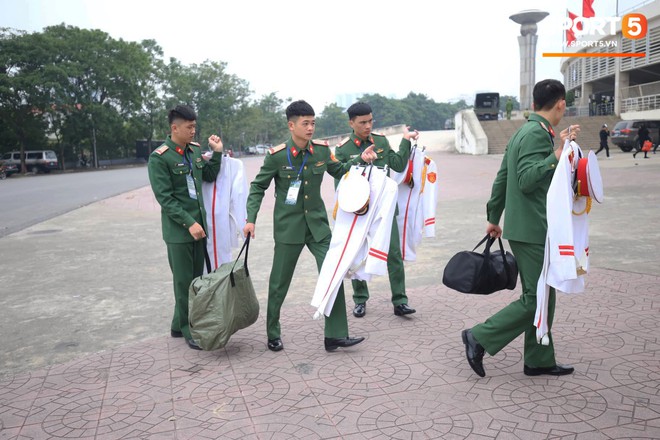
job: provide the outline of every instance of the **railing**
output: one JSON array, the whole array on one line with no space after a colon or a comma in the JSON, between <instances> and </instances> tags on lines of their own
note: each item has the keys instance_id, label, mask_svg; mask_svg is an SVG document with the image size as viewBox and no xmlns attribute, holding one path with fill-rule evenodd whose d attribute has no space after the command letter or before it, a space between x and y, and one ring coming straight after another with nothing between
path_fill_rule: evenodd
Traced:
<instances>
[{"instance_id":1,"label":"railing","mask_svg":"<svg viewBox=\"0 0 660 440\"><path fill-rule=\"evenodd\" d=\"M639 97L623 99L622 101L621 112L623 113L627 112L651 110L660 109L660 94L654 94L656 95L651 95Z\"/></svg>"},{"instance_id":2,"label":"railing","mask_svg":"<svg viewBox=\"0 0 660 440\"><path fill-rule=\"evenodd\" d=\"M594 103L589 106L577 106L567 107L564 114L564 117L571 116L571 117L586 116L601 116L614 115L614 102L608 102L606 103L600 103L598 104Z\"/></svg>"},{"instance_id":3,"label":"railing","mask_svg":"<svg viewBox=\"0 0 660 440\"><path fill-rule=\"evenodd\" d=\"M660 94L660 81L627 87L621 89L620 95L622 99L635 98Z\"/></svg>"}]
</instances>

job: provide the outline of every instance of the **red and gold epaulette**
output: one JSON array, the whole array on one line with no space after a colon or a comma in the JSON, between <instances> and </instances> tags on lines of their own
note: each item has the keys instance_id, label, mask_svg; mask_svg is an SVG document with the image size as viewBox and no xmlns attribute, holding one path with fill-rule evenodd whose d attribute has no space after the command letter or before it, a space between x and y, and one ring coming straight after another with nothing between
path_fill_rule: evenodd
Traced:
<instances>
[{"instance_id":1,"label":"red and gold epaulette","mask_svg":"<svg viewBox=\"0 0 660 440\"><path fill-rule=\"evenodd\" d=\"M338 147L340 147L339 148L346 144L347 144L350 139L350 137L347 137L343 139L335 146Z\"/></svg>"},{"instance_id":2,"label":"red and gold epaulette","mask_svg":"<svg viewBox=\"0 0 660 440\"><path fill-rule=\"evenodd\" d=\"M199 143L195 142L191 142L188 144L193 145L198 147L202 147L201 146Z\"/></svg>"},{"instance_id":3,"label":"red and gold epaulette","mask_svg":"<svg viewBox=\"0 0 660 440\"><path fill-rule=\"evenodd\" d=\"M426 165L430 165L431 161L431 158L427 157L425 157L425 163Z\"/></svg>"},{"instance_id":4,"label":"red and gold epaulette","mask_svg":"<svg viewBox=\"0 0 660 440\"><path fill-rule=\"evenodd\" d=\"M268 149L269 154L271 155L283 150L286 148L286 143L285 145L284 143Z\"/></svg>"},{"instance_id":5,"label":"red and gold epaulette","mask_svg":"<svg viewBox=\"0 0 660 440\"><path fill-rule=\"evenodd\" d=\"M155 150L153 151L156 153L160 155L161 155L169 149L170 148L166 145L163 145L161 146Z\"/></svg>"},{"instance_id":6,"label":"red and gold epaulette","mask_svg":"<svg viewBox=\"0 0 660 440\"><path fill-rule=\"evenodd\" d=\"M312 141L311 141L314 145L325 146L329 146L329 142L325 140L316 139L312 139Z\"/></svg>"}]
</instances>

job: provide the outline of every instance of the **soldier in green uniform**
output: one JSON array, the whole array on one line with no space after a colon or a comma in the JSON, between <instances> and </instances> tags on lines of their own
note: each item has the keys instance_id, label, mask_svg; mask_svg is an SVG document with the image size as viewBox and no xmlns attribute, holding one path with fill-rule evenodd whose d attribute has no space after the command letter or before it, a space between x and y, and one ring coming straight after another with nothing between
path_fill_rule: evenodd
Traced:
<instances>
[{"instance_id":1,"label":"soldier in green uniform","mask_svg":"<svg viewBox=\"0 0 660 440\"><path fill-rule=\"evenodd\" d=\"M164 143L151 154L148 166L148 173L152 189L161 209L162 235L167 247L168 259L173 276L175 306L171 329L171 337L184 337L190 348L201 349L190 335L188 316L188 293L189 285L195 277L202 275L204 265L205 211L202 196L202 181L214 182L220 169L223 145L219 137L213 134L208 141L214 152L209 162L202 160L200 145L193 142L196 128L196 113L189 105L179 105L168 112L168 118L171 134Z\"/></svg>"},{"instance_id":2,"label":"soldier in green uniform","mask_svg":"<svg viewBox=\"0 0 660 440\"><path fill-rule=\"evenodd\" d=\"M484 377L483 358L485 352L493 356L524 332L524 374L534 376L543 374L562 375L573 373L573 367L557 364L551 334L549 346L537 343L534 323L537 283L543 267L545 242L547 229L546 196L566 139L570 135L573 139L579 130L579 126L572 126L572 131L567 128L560 133L561 145L554 150L554 128L562 119L566 106L564 86L558 80L545 80L536 84L533 91L534 106L537 111L530 115L528 120L513 136L509 142L493 185L490 199L487 204L487 233L494 237L503 236L499 223L504 210L504 238L508 239L511 249L517 260L523 292L519 299L513 302L480 324L462 332L468 362L477 375ZM547 325L551 326L555 308L555 290L550 288Z\"/></svg>"},{"instance_id":3,"label":"soldier in green uniform","mask_svg":"<svg viewBox=\"0 0 660 440\"><path fill-rule=\"evenodd\" d=\"M398 152L391 149L389 142L385 136L372 131L374 121L371 108L367 103L358 102L348 107L349 124L353 131L351 135L338 144L335 153L337 159L342 162L349 163L360 158L361 153L367 148L373 148L376 155L373 165L382 167L386 165L396 172L402 172L406 167L409 161L411 145L410 139L417 139L418 135L416 131L410 132L406 125ZM387 261L388 272L391 291L391 301L394 307L394 315L401 316L411 314L417 311L408 305L408 298L406 294L404 266L396 216L398 212L398 206L392 224L392 229ZM369 298L367 282L358 280L352 280L354 305L353 316L362 318L366 313L366 303Z\"/></svg>"},{"instance_id":4,"label":"soldier in green uniform","mask_svg":"<svg viewBox=\"0 0 660 440\"><path fill-rule=\"evenodd\" d=\"M325 141L321 142L312 140L315 127L314 109L306 101L295 101L286 108L286 115L291 136L285 143L270 149L259 172L251 184L247 205L248 219L243 233L254 237L255 224L264 194L273 180L275 181L274 234L274 256L269 282L267 316L267 347L274 352L283 349L279 319L281 307L287 294L296 264L305 244L315 258L319 272L329 247L331 236L325 205L320 193L323 176L327 172L334 177L341 177L357 160L345 165L335 159ZM349 338L344 293L342 286L338 293L330 316L325 319L324 342L326 351L332 351L339 347L348 347L361 342L364 338ZM372 158L373 148L364 155L367 160Z\"/></svg>"}]
</instances>

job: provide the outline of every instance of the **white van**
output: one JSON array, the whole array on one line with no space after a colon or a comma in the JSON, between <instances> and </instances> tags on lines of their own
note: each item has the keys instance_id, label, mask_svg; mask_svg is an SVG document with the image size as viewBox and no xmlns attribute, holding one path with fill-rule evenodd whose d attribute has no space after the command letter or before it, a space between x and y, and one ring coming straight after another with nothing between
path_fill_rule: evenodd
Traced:
<instances>
[{"instance_id":1,"label":"white van","mask_svg":"<svg viewBox=\"0 0 660 440\"><path fill-rule=\"evenodd\" d=\"M54 169L58 169L58 159L56 153L51 150L25 150L26 159L25 161L28 172L36 171L39 172L48 173ZM2 161L8 164L13 164L20 168L21 161L20 160L20 152L14 151L15 152L5 153L2 157Z\"/></svg>"}]
</instances>

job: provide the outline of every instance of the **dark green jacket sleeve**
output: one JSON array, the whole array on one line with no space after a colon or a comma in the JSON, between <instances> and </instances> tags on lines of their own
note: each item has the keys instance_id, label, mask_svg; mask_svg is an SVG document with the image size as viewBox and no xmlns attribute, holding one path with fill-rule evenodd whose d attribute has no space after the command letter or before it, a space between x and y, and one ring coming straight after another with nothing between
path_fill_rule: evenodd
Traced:
<instances>
[{"instance_id":1,"label":"dark green jacket sleeve","mask_svg":"<svg viewBox=\"0 0 660 440\"><path fill-rule=\"evenodd\" d=\"M507 183L508 162L508 150L506 150L501 163L501 166L492 185L491 196L487 204L487 221L492 224L498 225L505 207Z\"/></svg>"},{"instance_id":2,"label":"dark green jacket sleeve","mask_svg":"<svg viewBox=\"0 0 660 440\"><path fill-rule=\"evenodd\" d=\"M273 158L269 155L264 157L264 162L259 172L250 185L250 190L247 201L247 223L255 223L265 192L270 185L277 172L277 167Z\"/></svg>"},{"instance_id":3,"label":"dark green jacket sleeve","mask_svg":"<svg viewBox=\"0 0 660 440\"><path fill-rule=\"evenodd\" d=\"M406 167L408 163L410 157L411 141L404 138L402 138L400 143L398 152L393 151L390 147L387 152L387 156L386 161L388 166L393 170L397 172L402 172ZM389 141L386 140L388 144L389 147Z\"/></svg>"},{"instance_id":4,"label":"dark green jacket sleeve","mask_svg":"<svg viewBox=\"0 0 660 440\"><path fill-rule=\"evenodd\" d=\"M553 151L548 155L549 142L547 133L541 130L535 130L527 133L520 141L526 147L519 150L518 165L516 172L520 189L524 193L530 193L536 190L555 169L558 161Z\"/></svg>"},{"instance_id":5,"label":"dark green jacket sleeve","mask_svg":"<svg viewBox=\"0 0 660 440\"><path fill-rule=\"evenodd\" d=\"M149 178L153 192L164 213L175 222L183 227L188 228L197 222L183 207L174 196L174 190L170 175L170 171L165 160L158 155L150 155L148 166L148 172Z\"/></svg>"},{"instance_id":6,"label":"dark green jacket sleeve","mask_svg":"<svg viewBox=\"0 0 660 440\"><path fill-rule=\"evenodd\" d=\"M221 166L222 153L216 152L214 151L210 160L205 163L202 174L202 179L207 182L213 182L217 179Z\"/></svg>"}]
</instances>

